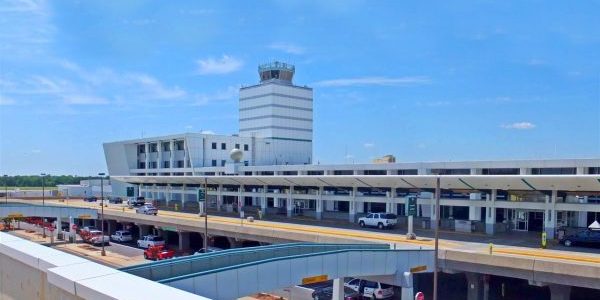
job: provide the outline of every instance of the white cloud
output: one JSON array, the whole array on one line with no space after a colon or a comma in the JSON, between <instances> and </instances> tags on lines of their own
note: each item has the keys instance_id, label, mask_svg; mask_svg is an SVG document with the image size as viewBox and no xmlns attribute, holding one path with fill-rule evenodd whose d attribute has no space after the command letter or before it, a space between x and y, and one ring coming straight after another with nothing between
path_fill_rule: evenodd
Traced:
<instances>
[{"instance_id":1,"label":"white cloud","mask_svg":"<svg viewBox=\"0 0 600 300\"><path fill-rule=\"evenodd\" d=\"M299 55L305 53L306 48L304 48L290 43L274 42L276 43L271 43L268 47L268 48L285 52L285 53Z\"/></svg>"},{"instance_id":2,"label":"white cloud","mask_svg":"<svg viewBox=\"0 0 600 300\"><path fill-rule=\"evenodd\" d=\"M427 84L431 82L429 78L425 76L407 76L405 77L397 77L393 78L387 77L369 77L351 78L347 78L328 80L320 81L315 83L314 86L327 87L333 87L356 86L367 86L371 85L384 86L403 86L418 85Z\"/></svg>"},{"instance_id":3,"label":"white cloud","mask_svg":"<svg viewBox=\"0 0 600 300\"><path fill-rule=\"evenodd\" d=\"M220 59L209 58L205 59L197 60L199 74L205 75L212 74L226 74L234 72L240 69L243 65L242 61L233 57L227 55L223 55Z\"/></svg>"},{"instance_id":4,"label":"white cloud","mask_svg":"<svg viewBox=\"0 0 600 300\"><path fill-rule=\"evenodd\" d=\"M499 127L501 127L507 129L526 130L535 128L536 126L535 124L528 122L515 122L517 123L508 124L504 124Z\"/></svg>"},{"instance_id":5,"label":"white cloud","mask_svg":"<svg viewBox=\"0 0 600 300\"><path fill-rule=\"evenodd\" d=\"M214 93L208 94L200 94L196 96L196 100L194 104L197 105L205 105L210 102L217 101L224 101L234 99L238 96L239 88L234 86L230 86L225 89L218 91Z\"/></svg>"},{"instance_id":6,"label":"white cloud","mask_svg":"<svg viewBox=\"0 0 600 300\"><path fill-rule=\"evenodd\" d=\"M16 101L14 99L8 98L2 95L0 95L0 106L5 106L12 105L16 104Z\"/></svg>"},{"instance_id":7,"label":"white cloud","mask_svg":"<svg viewBox=\"0 0 600 300\"><path fill-rule=\"evenodd\" d=\"M133 82L138 84L141 88L142 96L147 98L154 99L175 99L180 98L186 96L186 92L180 88L176 86L169 88L165 87L160 81L153 77L146 74L128 74L124 77L130 78Z\"/></svg>"},{"instance_id":8,"label":"white cloud","mask_svg":"<svg viewBox=\"0 0 600 300\"><path fill-rule=\"evenodd\" d=\"M110 102L108 99L101 97L90 95L67 95L63 97L63 103L69 105L102 105L107 104Z\"/></svg>"},{"instance_id":9,"label":"white cloud","mask_svg":"<svg viewBox=\"0 0 600 300\"><path fill-rule=\"evenodd\" d=\"M215 133L214 131L208 130L203 130L202 129L201 134L214 135Z\"/></svg>"},{"instance_id":10,"label":"white cloud","mask_svg":"<svg viewBox=\"0 0 600 300\"><path fill-rule=\"evenodd\" d=\"M372 148L376 145L373 143L365 143L363 146L366 148Z\"/></svg>"}]
</instances>

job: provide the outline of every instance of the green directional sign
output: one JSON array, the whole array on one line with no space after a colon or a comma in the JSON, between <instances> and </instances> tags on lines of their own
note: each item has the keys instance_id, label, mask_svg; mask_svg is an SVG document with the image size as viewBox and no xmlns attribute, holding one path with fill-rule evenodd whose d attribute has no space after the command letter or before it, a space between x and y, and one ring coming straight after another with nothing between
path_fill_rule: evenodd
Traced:
<instances>
[{"instance_id":1,"label":"green directional sign","mask_svg":"<svg viewBox=\"0 0 600 300\"><path fill-rule=\"evenodd\" d=\"M413 196L409 196L408 199L407 205L408 213L409 216L417 216L417 197Z\"/></svg>"},{"instance_id":2,"label":"green directional sign","mask_svg":"<svg viewBox=\"0 0 600 300\"><path fill-rule=\"evenodd\" d=\"M134 187L127 187L126 189L127 197L132 197L136 196L134 194Z\"/></svg>"},{"instance_id":3,"label":"green directional sign","mask_svg":"<svg viewBox=\"0 0 600 300\"><path fill-rule=\"evenodd\" d=\"M198 201L201 202L205 201L206 197L205 190L201 188L199 189L198 190Z\"/></svg>"}]
</instances>

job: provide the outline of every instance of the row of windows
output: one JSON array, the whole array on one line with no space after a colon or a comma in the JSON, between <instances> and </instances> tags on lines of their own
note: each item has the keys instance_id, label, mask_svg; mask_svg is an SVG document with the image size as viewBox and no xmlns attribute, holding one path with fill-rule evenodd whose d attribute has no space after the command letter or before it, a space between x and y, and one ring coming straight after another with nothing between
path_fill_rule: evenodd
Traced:
<instances>
[{"instance_id":1,"label":"row of windows","mask_svg":"<svg viewBox=\"0 0 600 300\"><path fill-rule=\"evenodd\" d=\"M218 161L216 160L212 160L212 166L215 167L217 166ZM221 166L225 166L226 162L226 160L221 160ZM249 165L249 161L244 161L244 166L248 166Z\"/></svg>"},{"instance_id":2,"label":"row of windows","mask_svg":"<svg viewBox=\"0 0 600 300\"><path fill-rule=\"evenodd\" d=\"M185 165L183 160L179 160L174 163L175 168L184 168L184 164ZM148 169L156 169L158 165L159 164L155 161L151 161L153 162L149 162ZM141 169L145 169L146 167L146 163L144 162L138 162L138 168ZM162 165L162 168L170 168L170 161L164 161Z\"/></svg>"},{"instance_id":3,"label":"row of windows","mask_svg":"<svg viewBox=\"0 0 600 300\"><path fill-rule=\"evenodd\" d=\"M227 144L225 143L221 143L221 150L227 150ZM243 151L249 151L249 146L248 144L244 144L243 147ZM212 145L212 149L217 149L217 144L219 143L213 142ZM235 144L235 147L233 148L240 149L240 144Z\"/></svg>"},{"instance_id":4,"label":"row of windows","mask_svg":"<svg viewBox=\"0 0 600 300\"><path fill-rule=\"evenodd\" d=\"M184 150L184 142L185 141L181 140L179 141L175 141L174 143L174 147L176 151ZM149 151L150 153L154 153L158 152L158 143L150 143L149 146ZM138 144L137 146L138 154L141 154L146 153L146 144ZM171 151L171 146L170 142L161 142L162 147L162 151Z\"/></svg>"}]
</instances>

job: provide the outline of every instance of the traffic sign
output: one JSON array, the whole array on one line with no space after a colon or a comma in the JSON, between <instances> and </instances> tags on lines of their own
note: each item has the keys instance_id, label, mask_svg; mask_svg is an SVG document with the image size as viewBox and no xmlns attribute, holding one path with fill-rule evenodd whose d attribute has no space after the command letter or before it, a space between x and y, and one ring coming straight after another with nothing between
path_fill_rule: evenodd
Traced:
<instances>
[{"instance_id":1,"label":"traffic sign","mask_svg":"<svg viewBox=\"0 0 600 300\"><path fill-rule=\"evenodd\" d=\"M408 199L408 206L407 204L408 210L408 215L411 216L417 216L417 197L415 196L409 196Z\"/></svg>"},{"instance_id":2,"label":"traffic sign","mask_svg":"<svg viewBox=\"0 0 600 300\"><path fill-rule=\"evenodd\" d=\"M424 294L421 292L417 292L415 295L415 300L425 300Z\"/></svg>"},{"instance_id":3,"label":"traffic sign","mask_svg":"<svg viewBox=\"0 0 600 300\"><path fill-rule=\"evenodd\" d=\"M326 281L328 280L328 275L324 274L325 275L320 275L308 277L303 278L302 280L302 284L309 284Z\"/></svg>"},{"instance_id":4,"label":"traffic sign","mask_svg":"<svg viewBox=\"0 0 600 300\"><path fill-rule=\"evenodd\" d=\"M200 188L199 190L198 188L198 201L201 202L205 201L206 197L204 189Z\"/></svg>"}]
</instances>

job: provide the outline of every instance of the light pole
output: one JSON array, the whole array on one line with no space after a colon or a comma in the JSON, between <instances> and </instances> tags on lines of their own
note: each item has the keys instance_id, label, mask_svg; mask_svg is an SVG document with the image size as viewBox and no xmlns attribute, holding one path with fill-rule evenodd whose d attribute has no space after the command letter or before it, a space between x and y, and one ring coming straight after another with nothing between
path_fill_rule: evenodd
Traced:
<instances>
[{"instance_id":1,"label":"light pole","mask_svg":"<svg viewBox=\"0 0 600 300\"><path fill-rule=\"evenodd\" d=\"M42 183L42 196L43 206L45 206L45 176L49 174L43 173L41 173ZM43 237L45 240L46 236L46 232L45 228L46 224L46 219L44 216L42 219Z\"/></svg>"},{"instance_id":2,"label":"light pole","mask_svg":"<svg viewBox=\"0 0 600 300\"><path fill-rule=\"evenodd\" d=\"M101 254L102 256L106 256L105 248L104 235L104 205L103 186L103 178L105 175L105 173L99 173L97 174L102 177L100 177L101 183L101 229L102 233L101 237L102 241L102 247Z\"/></svg>"},{"instance_id":3,"label":"light pole","mask_svg":"<svg viewBox=\"0 0 600 300\"><path fill-rule=\"evenodd\" d=\"M433 289L433 300L437 300L438 290L438 265L439 237L440 215L440 196L441 192L440 181L440 175L438 174L436 178L435 197L435 215L436 217L435 221L436 223L435 228L435 232L434 263L434 268Z\"/></svg>"},{"instance_id":4,"label":"light pole","mask_svg":"<svg viewBox=\"0 0 600 300\"><path fill-rule=\"evenodd\" d=\"M204 193L205 197L204 204L204 214L205 222L204 226L205 226L204 242L204 246L205 254L208 250L208 220L207 222L208 216L208 206L207 183L207 179L205 176L204 181Z\"/></svg>"},{"instance_id":5,"label":"light pole","mask_svg":"<svg viewBox=\"0 0 600 300\"><path fill-rule=\"evenodd\" d=\"M3 175L4 179L5 189L5 203L8 204L8 200L7 185L8 175Z\"/></svg>"}]
</instances>

